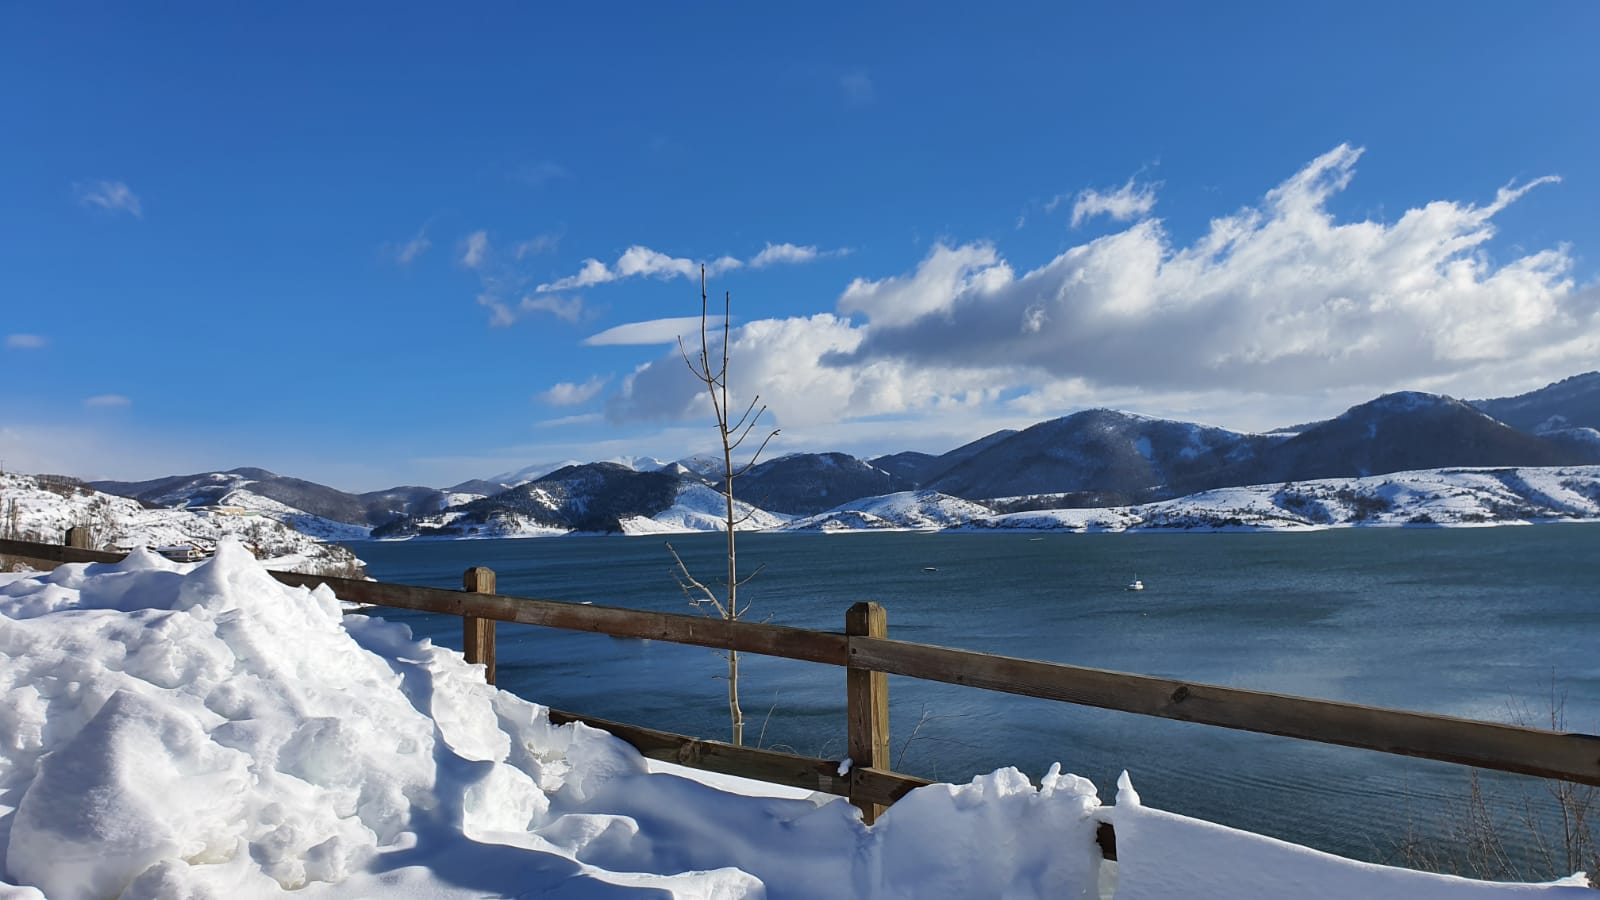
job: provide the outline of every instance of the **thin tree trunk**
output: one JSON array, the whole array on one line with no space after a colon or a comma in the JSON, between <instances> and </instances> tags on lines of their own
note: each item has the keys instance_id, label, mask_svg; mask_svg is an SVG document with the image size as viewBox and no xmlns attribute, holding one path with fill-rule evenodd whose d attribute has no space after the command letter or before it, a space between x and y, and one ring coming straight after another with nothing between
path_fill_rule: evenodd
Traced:
<instances>
[{"instance_id":1,"label":"thin tree trunk","mask_svg":"<svg viewBox=\"0 0 1600 900\"><path fill-rule=\"evenodd\" d=\"M732 732L732 743L736 746L742 746L742 740L744 721L739 699L739 656L737 651L728 651L728 692Z\"/></svg>"}]
</instances>

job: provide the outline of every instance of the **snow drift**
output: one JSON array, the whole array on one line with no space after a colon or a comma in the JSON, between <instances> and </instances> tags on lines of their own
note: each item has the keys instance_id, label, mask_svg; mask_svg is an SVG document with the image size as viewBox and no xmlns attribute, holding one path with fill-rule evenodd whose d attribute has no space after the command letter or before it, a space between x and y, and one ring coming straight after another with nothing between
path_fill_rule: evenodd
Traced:
<instances>
[{"instance_id":1,"label":"snow drift","mask_svg":"<svg viewBox=\"0 0 1600 900\"><path fill-rule=\"evenodd\" d=\"M342 613L332 592L280 586L237 542L224 541L209 562L182 566L140 550L118 565L67 565L40 576L0 577L0 896L94 897L480 896L752 898L867 897L1094 897L1101 863L1092 836L1102 818L1116 822L1123 857L1121 897L1172 896L1170 872L1182 872L1184 896L1274 897L1293 878L1297 896L1507 896L1578 888L1493 886L1363 865L1141 807L1126 784L1116 807L1102 808L1089 781L1052 770L1037 787L1012 768L960 785L936 785L911 793L870 829L842 799L751 796L650 768L628 745L591 727L550 725L544 708L493 688L455 652L413 639L404 626Z\"/></svg>"}]
</instances>

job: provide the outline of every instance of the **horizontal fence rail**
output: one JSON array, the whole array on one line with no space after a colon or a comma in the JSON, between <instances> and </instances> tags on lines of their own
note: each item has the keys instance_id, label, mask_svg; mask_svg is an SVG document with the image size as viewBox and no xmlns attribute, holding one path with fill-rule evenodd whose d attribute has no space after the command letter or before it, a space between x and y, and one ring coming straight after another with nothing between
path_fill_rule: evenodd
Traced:
<instances>
[{"instance_id":1,"label":"horizontal fence rail","mask_svg":"<svg viewBox=\"0 0 1600 900\"><path fill-rule=\"evenodd\" d=\"M551 710L553 723L583 722L608 731L638 748L647 757L723 773L849 797L870 823L882 808L927 781L888 770L887 674L897 675L1106 709L1600 786L1600 737L1257 691L990 654L888 639L882 610L874 604L858 604L847 614L846 633L495 594L492 570L468 569L462 591L273 571L273 578L292 586L328 585L342 600L464 617L469 661L486 663L488 680L493 681L493 622L501 621L739 651L849 668L847 716L852 767L841 776L838 762L742 747ZM0 554L47 562L117 562L123 555L56 545L0 540ZM1103 826L1097 838L1105 857L1115 859L1114 836Z\"/></svg>"},{"instance_id":2,"label":"horizontal fence rail","mask_svg":"<svg viewBox=\"0 0 1600 900\"><path fill-rule=\"evenodd\" d=\"M1374 707L959 650L878 638L851 638L851 664L876 671L1094 707L1551 778L1600 786L1600 736L1566 733L1431 714Z\"/></svg>"}]
</instances>

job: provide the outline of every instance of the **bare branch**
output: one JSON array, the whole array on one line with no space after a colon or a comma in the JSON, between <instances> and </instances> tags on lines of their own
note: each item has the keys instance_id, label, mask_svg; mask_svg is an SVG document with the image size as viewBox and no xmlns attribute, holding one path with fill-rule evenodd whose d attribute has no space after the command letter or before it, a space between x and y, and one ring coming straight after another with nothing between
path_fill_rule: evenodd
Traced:
<instances>
[{"instance_id":1,"label":"bare branch","mask_svg":"<svg viewBox=\"0 0 1600 900\"><path fill-rule=\"evenodd\" d=\"M750 574L742 578L738 581L737 586L743 586L751 581L764 569L766 564L762 563L755 568Z\"/></svg>"},{"instance_id":2,"label":"bare branch","mask_svg":"<svg viewBox=\"0 0 1600 900\"><path fill-rule=\"evenodd\" d=\"M738 421L730 426L730 431L735 431L745 427L745 423L760 398L760 394L756 394L752 399L745 411L741 416ZM755 414L758 419L766 410L767 406L762 406L761 412Z\"/></svg>"},{"instance_id":3,"label":"bare branch","mask_svg":"<svg viewBox=\"0 0 1600 900\"><path fill-rule=\"evenodd\" d=\"M763 720L762 726L758 735L756 746L759 749L762 745L767 727L779 701L783 692L781 690L775 693L773 703Z\"/></svg>"},{"instance_id":4,"label":"bare branch","mask_svg":"<svg viewBox=\"0 0 1600 900\"><path fill-rule=\"evenodd\" d=\"M747 463L737 472L730 475L730 478L734 478L741 477L757 464L760 455L771 440L780 434L780 430L775 429L765 438L760 446Z\"/></svg>"},{"instance_id":5,"label":"bare branch","mask_svg":"<svg viewBox=\"0 0 1600 900\"><path fill-rule=\"evenodd\" d=\"M697 607L706 602L711 603L721 616L726 617L726 611L720 600L712 590L693 577L673 546L668 541L665 545L675 561L677 568L673 573L690 604ZM703 594L705 599L697 599L693 596L696 591Z\"/></svg>"},{"instance_id":6,"label":"bare branch","mask_svg":"<svg viewBox=\"0 0 1600 900\"><path fill-rule=\"evenodd\" d=\"M731 447L735 449L744 442L757 423L757 421L752 421L741 428L738 438L732 443ZM765 412L765 406L761 410Z\"/></svg>"}]
</instances>

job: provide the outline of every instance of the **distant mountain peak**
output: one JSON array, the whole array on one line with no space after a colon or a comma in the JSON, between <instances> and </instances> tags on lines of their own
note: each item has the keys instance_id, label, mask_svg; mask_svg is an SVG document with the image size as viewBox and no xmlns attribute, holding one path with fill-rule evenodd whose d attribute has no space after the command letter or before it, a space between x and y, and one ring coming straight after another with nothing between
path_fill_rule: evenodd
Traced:
<instances>
[{"instance_id":1,"label":"distant mountain peak","mask_svg":"<svg viewBox=\"0 0 1600 900\"><path fill-rule=\"evenodd\" d=\"M1365 410L1389 412L1408 412L1431 408L1458 407L1468 408L1467 404L1445 395L1410 390L1385 393L1366 403L1354 407L1349 411Z\"/></svg>"}]
</instances>

